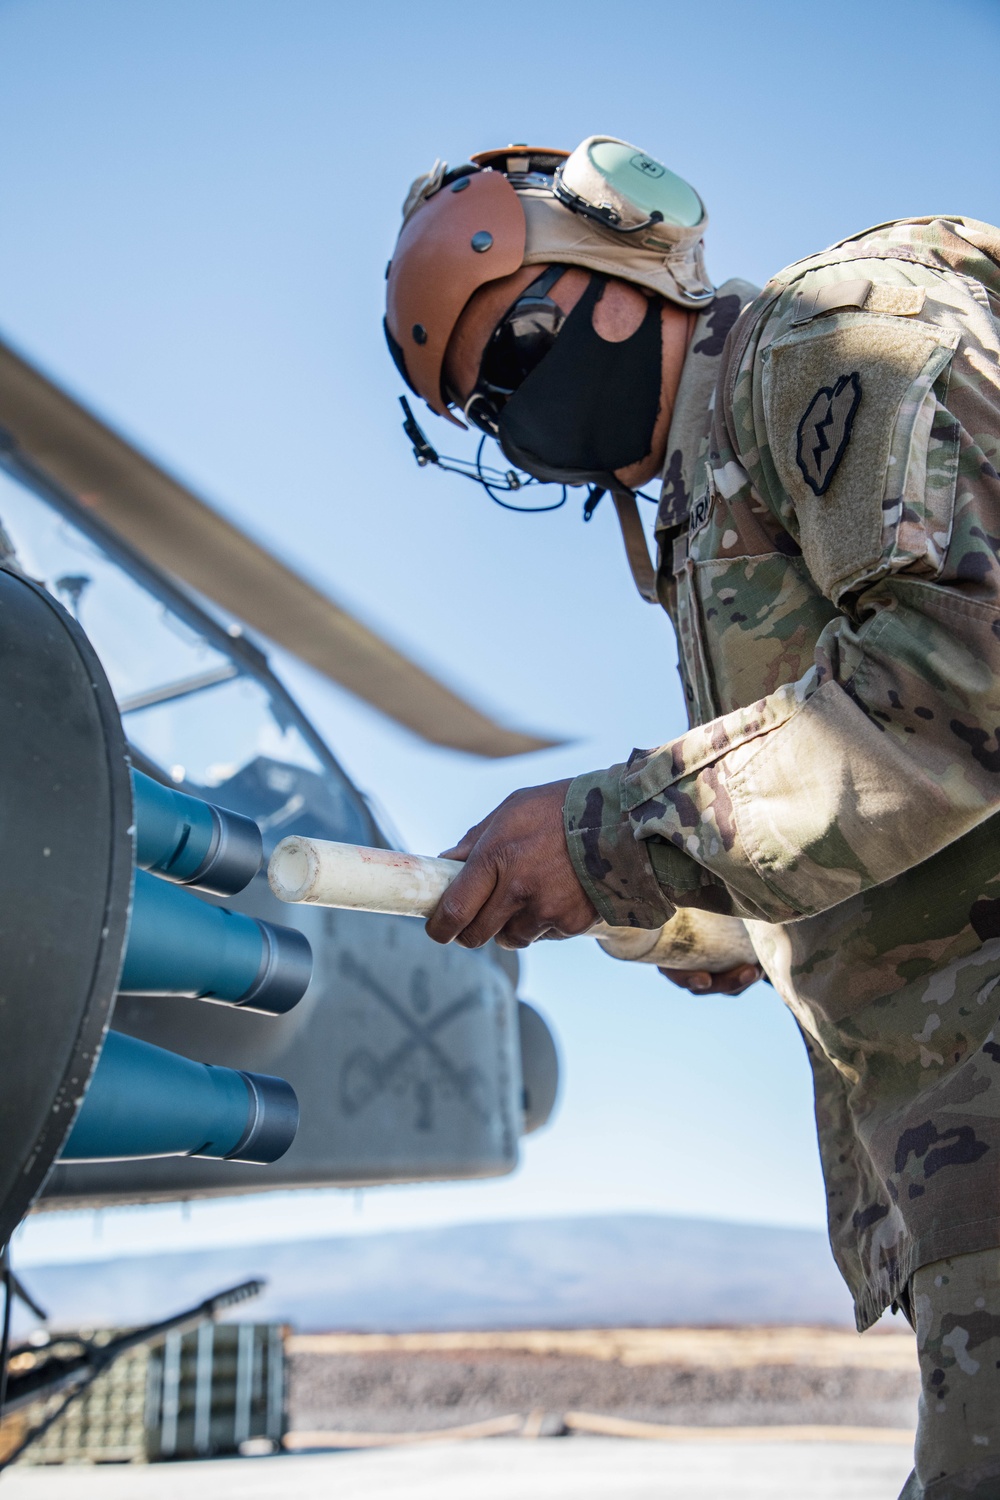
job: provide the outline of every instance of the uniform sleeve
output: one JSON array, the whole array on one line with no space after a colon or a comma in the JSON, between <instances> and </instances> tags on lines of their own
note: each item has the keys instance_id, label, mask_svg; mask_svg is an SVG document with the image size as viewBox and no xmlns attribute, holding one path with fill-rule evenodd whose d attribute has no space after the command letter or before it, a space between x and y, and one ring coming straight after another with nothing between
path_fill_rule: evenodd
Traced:
<instances>
[{"instance_id":1,"label":"uniform sleeve","mask_svg":"<svg viewBox=\"0 0 1000 1500\"><path fill-rule=\"evenodd\" d=\"M725 419L742 429L743 489L733 485L732 446L727 479L731 505L766 505L800 550L813 582L838 611L819 637L812 666L800 679L651 751L635 751L626 765L576 778L566 805L567 839L579 877L605 920L620 925L655 926L684 904L772 922L786 922L827 909L926 860L1000 809L1000 353L992 320L952 307L936 323L849 313L795 327L789 319L756 358L744 382L744 414Z\"/></svg>"}]
</instances>

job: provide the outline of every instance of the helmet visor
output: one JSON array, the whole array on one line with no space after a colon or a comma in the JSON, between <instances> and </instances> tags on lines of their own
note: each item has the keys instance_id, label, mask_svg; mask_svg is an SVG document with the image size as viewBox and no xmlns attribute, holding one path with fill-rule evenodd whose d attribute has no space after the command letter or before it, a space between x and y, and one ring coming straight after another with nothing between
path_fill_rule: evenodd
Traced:
<instances>
[{"instance_id":1,"label":"helmet visor","mask_svg":"<svg viewBox=\"0 0 1000 1500\"><path fill-rule=\"evenodd\" d=\"M566 266L556 265L547 268L521 295L506 312L491 336L484 351L475 387L464 407L467 419L492 436L496 436L498 417L504 405L552 348L565 320L566 312L547 294L564 273Z\"/></svg>"}]
</instances>

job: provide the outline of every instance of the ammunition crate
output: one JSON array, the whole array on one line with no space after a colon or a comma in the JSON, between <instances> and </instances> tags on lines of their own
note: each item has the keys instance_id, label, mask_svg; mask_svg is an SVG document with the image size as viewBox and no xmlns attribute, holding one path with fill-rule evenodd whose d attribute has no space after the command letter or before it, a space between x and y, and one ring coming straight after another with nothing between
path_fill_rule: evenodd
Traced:
<instances>
[{"instance_id":1,"label":"ammunition crate","mask_svg":"<svg viewBox=\"0 0 1000 1500\"><path fill-rule=\"evenodd\" d=\"M279 1447L287 1427L283 1327L277 1324L205 1323L193 1332L168 1334L158 1345L137 1348L116 1360L18 1460L22 1465L142 1462L203 1457L238 1452L242 1443L264 1439ZM44 1413L41 1406L25 1413L32 1424Z\"/></svg>"}]
</instances>

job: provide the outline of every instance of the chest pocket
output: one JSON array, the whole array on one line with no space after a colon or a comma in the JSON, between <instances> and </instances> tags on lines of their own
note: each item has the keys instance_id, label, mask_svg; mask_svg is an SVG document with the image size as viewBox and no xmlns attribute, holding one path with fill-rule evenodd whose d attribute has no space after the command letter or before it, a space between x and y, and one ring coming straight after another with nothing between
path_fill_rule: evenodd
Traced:
<instances>
[{"instance_id":1,"label":"chest pocket","mask_svg":"<svg viewBox=\"0 0 1000 1500\"><path fill-rule=\"evenodd\" d=\"M675 616L682 680L690 723L694 725L704 723L718 714L705 646L704 625L696 581L696 564L689 554L690 531L684 531L673 540L672 568L675 597ZM712 497L707 493L692 503L692 518L699 513L698 506L703 506L706 517Z\"/></svg>"},{"instance_id":2,"label":"chest pocket","mask_svg":"<svg viewBox=\"0 0 1000 1500\"><path fill-rule=\"evenodd\" d=\"M814 665L817 641L827 624L838 616L838 611L816 588L801 557L772 551L760 554L692 561L690 582L702 634L701 647L715 714L727 714L751 704L804 677Z\"/></svg>"},{"instance_id":3,"label":"chest pocket","mask_svg":"<svg viewBox=\"0 0 1000 1500\"><path fill-rule=\"evenodd\" d=\"M698 724L748 705L803 677L813 665L818 637L839 611L816 590L802 559L775 552L725 559L691 557L683 538L675 546L676 617L683 678L692 725Z\"/></svg>"}]
</instances>

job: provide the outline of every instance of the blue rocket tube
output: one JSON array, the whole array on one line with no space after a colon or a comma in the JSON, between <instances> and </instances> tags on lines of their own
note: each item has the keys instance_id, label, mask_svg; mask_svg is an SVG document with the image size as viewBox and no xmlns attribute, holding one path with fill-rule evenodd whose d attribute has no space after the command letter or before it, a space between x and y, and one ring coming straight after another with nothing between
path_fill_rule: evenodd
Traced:
<instances>
[{"instance_id":1,"label":"blue rocket tube","mask_svg":"<svg viewBox=\"0 0 1000 1500\"><path fill-rule=\"evenodd\" d=\"M136 858L138 866L174 883L192 885L219 895L235 894L244 889L256 875L264 859L260 828L250 819L164 785L137 771L132 771L136 827Z\"/></svg>"},{"instance_id":2,"label":"blue rocket tube","mask_svg":"<svg viewBox=\"0 0 1000 1500\"><path fill-rule=\"evenodd\" d=\"M126 993L179 994L228 1002L248 1009L276 1015L288 1012L302 997L311 977L312 955L308 941L298 930L276 926L228 909L216 907L140 869L136 873L132 918L119 990Z\"/></svg>"},{"instance_id":3,"label":"blue rocket tube","mask_svg":"<svg viewBox=\"0 0 1000 1500\"><path fill-rule=\"evenodd\" d=\"M107 1160L178 1155L227 1159L267 1164L280 1158L293 1142L298 1124L298 1104L292 1087L282 1079L203 1064L124 1034L109 1031L79 1114L61 1156L62 1160Z\"/></svg>"}]
</instances>

